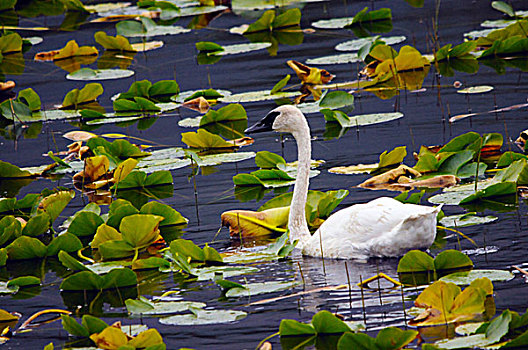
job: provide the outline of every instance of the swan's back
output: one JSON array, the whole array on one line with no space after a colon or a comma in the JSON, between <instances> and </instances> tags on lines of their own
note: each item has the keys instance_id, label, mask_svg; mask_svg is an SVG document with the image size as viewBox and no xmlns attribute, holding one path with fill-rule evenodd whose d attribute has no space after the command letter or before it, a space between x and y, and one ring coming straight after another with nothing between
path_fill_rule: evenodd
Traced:
<instances>
[{"instance_id":1,"label":"swan's back","mask_svg":"<svg viewBox=\"0 0 528 350\"><path fill-rule=\"evenodd\" d=\"M305 254L316 256L321 256L321 242L323 247L324 257L333 258L364 258L376 256L380 257L387 256L400 256L410 249L428 248L434 241L436 234L436 216L440 208L409 204L404 204L389 197L382 197L363 204L357 204L341 210L335 213L327 219L319 229L302 247Z\"/></svg>"}]
</instances>

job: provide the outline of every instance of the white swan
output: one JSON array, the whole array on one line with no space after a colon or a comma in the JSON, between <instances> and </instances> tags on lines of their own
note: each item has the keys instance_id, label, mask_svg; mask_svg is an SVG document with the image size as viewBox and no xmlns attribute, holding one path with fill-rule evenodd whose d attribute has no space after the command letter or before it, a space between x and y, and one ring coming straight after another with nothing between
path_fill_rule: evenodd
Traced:
<instances>
[{"instance_id":1,"label":"white swan","mask_svg":"<svg viewBox=\"0 0 528 350\"><path fill-rule=\"evenodd\" d=\"M436 216L442 207L430 207L403 203L388 197L382 197L367 203L353 205L331 215L312 236L309 231L305 215L305 207L309 184L309 174L311 155L311 139L309 126L302 112L296 107L289 105L283 105L269 112L266 117L247 129L246 134L267 131L287 132L292 134L296 141L298 149L298 170L290 208L288 227L291 242L298 240L298 247L303 254L317 257L351 259L365 259L369 257L392 257L404 255L408 250L428 248L434 241L436 234Z\"/></svg>"}]
</instances>

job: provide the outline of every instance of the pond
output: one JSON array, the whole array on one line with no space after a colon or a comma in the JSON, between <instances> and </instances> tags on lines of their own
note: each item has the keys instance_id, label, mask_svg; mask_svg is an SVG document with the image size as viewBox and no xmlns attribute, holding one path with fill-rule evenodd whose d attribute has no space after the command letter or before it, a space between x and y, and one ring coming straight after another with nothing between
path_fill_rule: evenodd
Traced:
<instances>
[{"instance_id":1,"label":"pond","mask_svg":"<svg viewBox=\"0 0 528 350\"><path fill-rule=\"evenodd\" d=\"M205 129L219 133L225 139L242 137L244 128L261 119L278 104L291 103L300 95L301 82L287 62L291 60L329 71L334 77L329 86L357 80L366 64L351 51L336 51L336 46L364 35L393 37L396 55L407 44L426 55L447 44L462 44L465 33L483 29L483 21L507 19L507 15L491 7L489 1L425 1L423 7L410 6L420 1L216 1L218 8L201 7L199 11L210 13L185 16L196 11L197 1L171 0L181 8L179 13L166 3L161 17L142 21L153 31L155 24L177 26L176 34L147 36L145 41L162 41L162 46L145 52L106 51L93 37L100 30L111 36L122 33L134 44L143 40L131 34L141 23L122 25L123 21L134 21L134 16L122 18L122 22L93 20L112 15L136 15L146 10L131 4L104 12L84 13L66 9L66 1L20 0L0 12L0 21L24 38L39 37L44 40L13 54L4 52L0 67L4 81L14 80L16 93L31 87L41 99L40 115L14 117L9 114L12 105L3 103L0 120L0 160L22 168L39 166L53 162L46 154L65 151L72 141L63 137L67 132L82 130L104 136L111 143L121 133L130 143L153 146L144 151L159 152L154 163L139 162L147 172L170 169L171 185L148 187L143 191L113 191L97 198L90 189L74 183L73 174L84 169L83 162L73 160L74 169L50 176L35 176L24 180L0 179L0 198L21 197L61 186L76 194L54 222L52 230L39 236L48 245L52 235L66 230L60 224L95 199L126 198L138 206L156 200L178 211L189 223L162 232L166 242L180 236L203 248L207 244L221 253L259 250L271 240L230 240L228 228L220 230L220 214L232 209L255 210L276 196L293 190L292 184L270 188L258 186L234 186L233 176L256 171L255 152L267 151L279 154L289 163L298 159L295 142L289 134L264 133L252 135L254 142L237 150L238 160L188 152L181 134L198 130L197 118L205 113L181 105L182 99L164 100L167 111L138 119L138 112L119 117L127 121L79 117L78 111L88 107L80 102L75 110L57 112L68 92L98 82L104 90L96 95L98 112L111 113L116 109L116 94L127 92L134 82L176 80L182 97L188 91L217 89L232 104L240 102L248 117L235 127L220 123ZM258 260L244 265L246 274L224 272L223 278L243 285L264 282L271 292L248 296L226 297L212 275L195 277L177 270L166 272L145 265L136 269L137 287L69 292L60 284L75 272L54 254L43 259L10 259L0 269L0 283L24 276L36 276L40 286L23 287L15 293L0 288L1 309L22 314L20 321L43 309L68 309L77 320L88 313L109 323L142 324L159 331L168 349L188 348L255 349L261 340L277 332L283 318L307 322L322 309L341 315L347 321L363 322L369 336L388 326L410 329L408 311L424 287L392 287L391 282L370 283L371 289L359 288L358 283L381 272L397 279L399 258L375 258L365 261L310 258L295 250L286 259ZM314 114L304 107L312 134L312 159L325 161L317 167L318 175L310 179L310 189L320 191L349 190L337 209L383 196L395 197L400 191L356 187L372 176L335 174L334 167L377 163L382 152L406 146L403 163L414 167L421 146L444 145L455 137L472 131L479 134L496 133L502 135L501 151L523 152L514 142L526 127L526 49L489 60L466 58L465 65L433 64L412 61L407 77L399 74L397 86L382 82L359 89L354 85L338 90L354 93L353 107L342 108L348 116L400 112L403 117L365 126L352 119L348 128L326 120L316 105ZM443 205L445 216L471 212L499 218L486 224L455 228L471 239L439 228L437 240L429 251L433 257L448 249L460 250L472 260L475 269L514 270L511 280L492 282L496 316L506 309L522 313L528 308L526 277L512 266L528 270L526 226L527 205L523 196L515 195L488 198L463 205ZM7 348L42 348L51 342L57 348L94 346L87 337L71 337L58 321L14 334L3 346ZM230 33L230 29L255 22L270 8L280 12L300 8L300 28L276 25L259 37ZM206 303L172 313L170 320L165 315L129 314L124 301L142 296L152 301L168 292L162 299ZM351 28L333 28L327 20L349 17L345 23L366 7L370 10L392 9L390 27L369 25L387 21L369 21ZM60 60L34 60L35 54L63 48L72 39L80 46L95 46L99 54ZM265 99L245 101L235 94L271 89L288 74L292 75L284 90L292 95L281 99ZM123 69L128 76L119 79L71 80L80 69ZM218 323L214 314L210 324L189 325L188 315L203 314L204 310L231 310L232 322ZM212 41L228 50L229 45L266 42L236 54L220 54L210 47L198 54L195 43ZM452 327L418 327L422 339L429 343L455 335ZM337 340L319 340L305 343L308 348L333 349ZM274 348L293 348L299 344L277 336L269 340ZM492 91L464 94L459 90L475 86L492 86ZM508 1L519 16L526 15L523 1ZM420 204L431 205L427 199L443 191L428 188ZM469 157L478 165L485 141L479 138L480 148ZM346 62L325 62L324 56L343 55ZM212 111L229 105L220 101L215 106L208 97ZM471 113L476 115L451 122L450 117ZM130 98L138 104L151 107L154 102ZM99 259L86 247L81 254ZM93 237L80 237L85 248ZM312 85L305 102L313 102ZM82 1L86 5L97 5L104 1ZM108 203L100 205L102 213L108 213ZM470 174L461 180L470 183L475 179ZM70 256L86 263L75 251ZM493 171L479 177L494 177ZM410 347L422 347L415 340Z\"/></svg>"}]
</instances>

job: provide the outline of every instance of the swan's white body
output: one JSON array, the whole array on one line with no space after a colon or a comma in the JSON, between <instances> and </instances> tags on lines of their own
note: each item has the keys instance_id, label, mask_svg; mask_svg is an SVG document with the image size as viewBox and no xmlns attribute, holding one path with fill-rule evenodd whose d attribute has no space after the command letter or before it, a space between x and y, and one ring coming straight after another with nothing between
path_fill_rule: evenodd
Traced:
<instances>
[{"instance_id":1,"label":"swan's white body","mask_svg":"<svg viewBox=\"0 0 528 350\"><path fill-rule=\"evenodd\" d=\"M404 255L408 250L428 248L434 241L436 234L436 217L441 207L430 207L403 203L388 197L382 197L367 203L353 205L331 215L312 236L309 231L305 215L305 207L309 184L309 175L311 156L311 139L309 126L302 112L294 106L285 105L272 110L265 118L247 131L261 131L272 122L272 130L291 133L296 140L298 149L298 170L290 209L288 226L291 242L298 240L297 247L306 255L329 258L360 259L371 257L392 257Z\"/></svg>"}]
</instances>

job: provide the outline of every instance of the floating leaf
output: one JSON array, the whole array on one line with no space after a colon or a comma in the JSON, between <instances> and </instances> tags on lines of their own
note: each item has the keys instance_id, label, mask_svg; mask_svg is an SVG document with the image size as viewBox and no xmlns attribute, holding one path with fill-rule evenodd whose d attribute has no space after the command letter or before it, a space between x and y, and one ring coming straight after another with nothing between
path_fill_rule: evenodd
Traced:
<instances>
[{"instance_id":1,"label":"floating leaf","mask_svg":"<svg viewBox=\"0 0 528 350\"><path fill-rule=\"evenodd\" d=\"M477 213L465 213L467 214L453 215L443 217L440 221L440 225L448 227L463 227L481 224L484 224L496 221L498 218L494 216L487 216L483 217L475 215Z\"/></svg>"},{"instance_id":2,"label":"floating leaf","mask_svg":"<svg viewBox=\"0 0 528 350\"><path fill-rule=\"evenodd\" d=\"M177 26L171 26L157 25L154 21L149 18L142 17L141 22L135 21L122 21L116 24L116 28L117 34L127 37L146 37L151 36L172 35L176 35L186 33L192 30Z\"/></svg>"},{"instance_id":3,"label":"floating leaf","mask_svg":"<svg viewBox=\"0 0 528 350\"><path fill-rule=\"evenodd\" d=\"M192 314L176 315L173 316L160 318L159 323L167 325L190 326L205 325L227 323L235 322L246 317L248 314L242 311L228 310L211 310L191 309Z\"/></svg>"},{"instance_id":4,"label":"floating leaf","mask_svg":"<svg viewBox=\"0 0 528 350\"><path fill-rule=\"evenodd\" d=\"M119 268L111 270L107 275L100 276L90 271L82 271L68 277L63 280L60 286L60 290L71 291L78 291L101 290L123 287L128 287L137 285L137 278L135 273L131 270L127 268Z\"/></svg>"},{"instance_id":5,"label":"floating leaf","mask_svg":"<svg viewBox=\"0 0 528 350\"><path fill-rule=\"evenodd\" d=\"M115 36L115 37L107 35L104 31L99 31L94 34L95 41L102 46L107 50L128 51L134 52L136 51L129 42L124 36L120 35Z\"/></svg>"},{"instance_id":6,"label":"floating leaf","mask_svg":"<svg viewBox=\"0 0 528 350\"><path fill-rule=\"evenodd\" d=\"M381 123L396 120L402 118L403 114L399 112L370 114L358 115L347 117L343 112L339 111L329 111L324 110L320 111L325 115L325 120L328 122L338 122L341 126L345 128L359 126L363 126Z\"/></svg>"},{"instance_id":7,"label":"floating leaf","mask_svg":"<svg viewBox=\"0 0 528 350\"><path fill-rule=\"evenodd\" d=\"M481 86L474 86L462 89L457 90L457 93L464 94L473 94L486 93L492 91L494 88L491 86L483 85Z\"/></svg>"},{"instance_id":8,"label":"floating leaf","mask_svg":"<svg viewBox=\"0 0 528 350\"><path fill-rule=\"evenodd\" d=\"M134 71L123 69L99 69L95 70L88 68L82 68L67 75L66 78L72 80L88 81L93 80L102 80L115 79L126 78L134 75Z\"/></svg>"},{"instance_id":9,"label":"floating leaf","mask_svg":"<svg viewBox=\"0 0 528 350\"><path fill-rule=\"evenodd\" d=\"M460 288L452 283L446 283L443 281L437 281L425 289L418 297L415 301L415 305L421 307L427 307L427 314L419 316L409 323L422 326L429 325L434 325L474 320L482 317L485 311L486 291L478 287L468 286L462 293Z\"/></svg>"},{"instance_id":10,"label":"floating leaf","mask_svg":"<svg viewBox=\"0 0 528 350\"><path fill-rule=\"evenodd\" d=\"M457 272L442 277L439 279L447 283L453 283L459 285L470 285L473 281L484 277L488 279L493 282L504 281L508 281L514 278L514 276L511 272L507 271L499 270L488 270L476 269L476 270Z\"/></svg>"},{"instance_id":11,"label":"floating leaf","mask_svg":"<svg viewBox=\"0 0 528 350\"><path fill-rule=\"evenodd\" d=\"M219 98L218 101L224 103L241 103L261 101L272 100L287 98L297 97L302 93L298 92L276 92L272 94L270 90L262 90L258 91L254 91L230 95Z\"/></svg>"},{"instance_id":12,"label":"floating leaf","mask_svg":"<svg viewBox=\"0 0 528 350\"><path fill-rule=\"evenodd\" d=\"M363 60L355 53L347 53L345 54L339 54L335 55L323 56L315 58L307 59L305 64L314 65L324 65L343 64L347 64L359 62Z\"/></svg>"},{"instance_id":13,"label":"floating leaf","mask_svg":"<svg viewBox=\"0 0 528 350\"><path fill-rule=\"evenodd\" d=\"M338 350L354 349L373 349L396 350L404 348L415 339L419 334L419 332L415 330L402 330L395 327L388 327L379 331L375 339L374 339L363 333L345 333L339 340L337 347Z\"/></svg>"},{"instance_id":14,"label":"floating leaf","mask_svg":"<svg viewBox=\"0 0 528 350\"><path fill-rule=\"evenodd\" d=\"M270 281L266 282L245 284L242 286L245 288L232 288L228 290L225 294L226 297L238 297L260 295L260 294L271 293L284 290L291 289L297 284L296 282L280 281Z\"/></svg>"},{"instance_id":15,"label":"floating leaf","mask_svg":"<svg viewBox=\"0 0 528 350\"><path fill-rule=\"evenodd\" d=\"M203 309L206 305L205 303L188 301L159 301L137 300L133 300L129 299L124 302L126 302L127 310L134 315L134 314L149 315L163 315L176 313L180 313L189 310L190 308L199 309ZM146 304L144 306L141 304Z\"/></svg>"},{"instance_id":16,"label":"floating leaf","mask_svg":"<svg viewBox=\"0 0 528 350\"><path fill-rule=\"evenodd\" d=\"M101 84L97 83L88 83L81 89L75 89L67 93L63 100L61 108L66 109L77 109L83 104L96 101L98 96L100 96L103 92L103 88Z\"/></svg>"},{"instance_id":17,"label":"floating leaf","mask_svg":"<svg viewBox=\"0 0 528 350\"><path fill-rule=\"evenodd\" d=\"M331 74L326 70L307 66L299 62L292 60L287 61L288 66L294 70L298 77L303 83L308 84L325 84L331 81L335 76Z\"/></svg>"},{"instance_id":18,"label":"floating leaf","mask_svg":"<svg viewBox=\"0 0 528 350\"><path fill-rule=\"evenodd\" d=\"M357 51L363 46L369 43L371 43L377 40L383 41L386 45L390 45L397 44L406 40L406 36L393 36L389 37L372 37L356 39L348 41L339 44L334 48L338 51Z\"/></svg>"},{"instance_id":19,"label":"floating leaf","mask_svg":"<svg viewBox=\"0 0 528 350\"><path fill-rule=\"evenodd\" d=\"M276 232L284 232L288 222L289 207L279 207L258 212L243 210L231 210L222 213L221 218L222 226L228 226L230 230L230 235L235 238L240 237L256 237L269 235Z\"/></svg>"}]
</instances>

